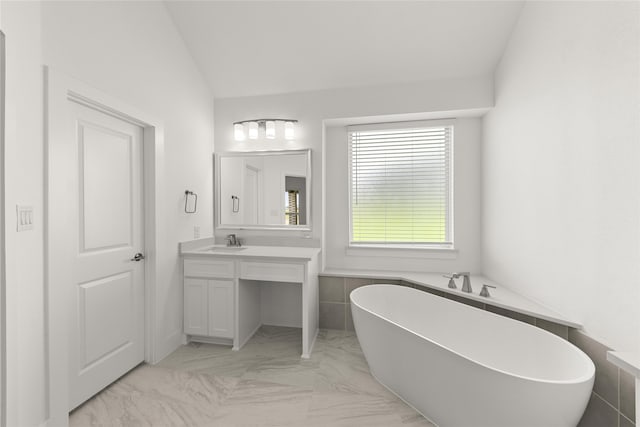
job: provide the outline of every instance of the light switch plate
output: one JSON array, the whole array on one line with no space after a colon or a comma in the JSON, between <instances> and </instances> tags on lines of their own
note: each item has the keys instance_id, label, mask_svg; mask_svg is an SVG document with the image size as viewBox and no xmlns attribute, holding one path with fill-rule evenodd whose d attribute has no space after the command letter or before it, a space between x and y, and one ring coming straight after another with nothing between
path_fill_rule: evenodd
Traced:
<instances>
[{"instance_id":1,"label":"light switch plate","mask_svg":"<svg viewBox=\"0 0 640 427\"><path fill-rule=\"evenodd\" d=\"M17 231L19 232L28 230L32 230L34 227L33 223L34 221L34 211L32 206L24 206L16 205L17 215Z\"/></svg>"}]
</instances>

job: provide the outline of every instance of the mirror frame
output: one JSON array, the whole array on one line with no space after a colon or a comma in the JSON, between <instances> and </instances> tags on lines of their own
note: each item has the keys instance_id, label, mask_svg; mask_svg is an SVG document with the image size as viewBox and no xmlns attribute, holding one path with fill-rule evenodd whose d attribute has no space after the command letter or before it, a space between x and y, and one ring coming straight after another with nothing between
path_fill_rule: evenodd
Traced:
<instances>
[{"instance_id":1,"label":"mirror frame","mask_svg":"<svg viewBox=\"0 0 640 427\"><path fill-rule=\"evenodd\" d=\"M271 150L249 151L241 151L214 153L214 201L215 205L214 212L214 222L216 230L258 230L301 231L308 232L312 231L312 199L311 195L312 187L311 149L299 149L295 150ZM306 182L306 190L307 224L301 225L282 225L278 224L270 225L265 224L261 225L241 224L221 224L222 211L221 192L221 159L231 157L259 156L280 155L294 155L302 154L306 155L306 167L307 171Z\"/></svg>"}]
</instances>

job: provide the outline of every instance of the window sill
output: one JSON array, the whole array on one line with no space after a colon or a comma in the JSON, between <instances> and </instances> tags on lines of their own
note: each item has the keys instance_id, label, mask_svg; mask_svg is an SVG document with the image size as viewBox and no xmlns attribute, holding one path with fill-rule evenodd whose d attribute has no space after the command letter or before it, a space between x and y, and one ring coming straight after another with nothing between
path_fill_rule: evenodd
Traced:
<instances>
[{"instance_id":1,"label":"window sill","mask_svg":"<svg viewBox=\"0 0 640 427\"><path fill-rule=\"evenodd\" d=\"M386 257L418 258L429 259L456 259L458 255L458 250L452 247L448 248L408 246L398 246L366 245L349 245L346 249L346 255L351 256L363 256Z\"/></svg>"}]
</instances>

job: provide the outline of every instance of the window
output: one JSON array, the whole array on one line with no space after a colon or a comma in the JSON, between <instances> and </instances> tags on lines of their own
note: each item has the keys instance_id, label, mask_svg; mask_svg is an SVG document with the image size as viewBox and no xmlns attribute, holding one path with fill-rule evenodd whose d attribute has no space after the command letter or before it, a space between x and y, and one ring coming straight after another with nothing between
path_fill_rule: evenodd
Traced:
<instances>
[{"instance_id":1,"label":"window","mask_svg":"<svg viewBox=\"0 0 640 427\"><path fill-rule=\"evenodd\" d=\"M300 212L299 211L299 191L294 190L285 191L285 225L298 225Z\"/></svg>"},{"instance_id":2,"label":"window","mask_svg":"<svg viewBox=\"0 0 640 427\"><path fill-rule=\"evenodd\" d=\"M349 127L350 207L350 245L396 247L430 247L451 248L452 244L452 160L453 122L411 122Z\"/></svg>"}]
</instances>

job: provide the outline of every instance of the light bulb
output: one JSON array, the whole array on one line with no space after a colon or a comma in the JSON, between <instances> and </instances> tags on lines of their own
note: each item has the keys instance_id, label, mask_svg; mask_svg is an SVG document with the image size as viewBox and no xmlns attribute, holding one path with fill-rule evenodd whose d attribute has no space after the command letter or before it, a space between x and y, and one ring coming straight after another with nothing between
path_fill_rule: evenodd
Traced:
<instances>
[{"instance_id":1,"label":"light bulb","mask_svg":"<svg viewBox=\"0 0 640 427\"><path fill-rule=\"evenodd\" d=\"M275 121L266 121L265 124L265 137L268 139L275 139L276 134Z\"/></svg>"},{"instance_id":2,"label":"light bulb","mask_svg":"<svg viewBox=\"0 0 640 427\"><path fill-rule=\"evenodd\" d=\"M293 140L295 136L294 127L294 122L288 121L286 122L285 123L285 139L288 140Z\"/></svg>"},{"instance_id":3,"label":"light bulb","mask_svg":"<svg viewBox=\"0 0 640 427\"><path fill-rule=\"evenodd\" d=\"M249 122L249 130L248 135L249 139L250 139L254 140L258 138L258 122Z\"/></svg>"},{"instance_id":4,"label":"light bulb","mask_svg":"<svg viewBox=\"0 0 640 427\"><path fill-rule=\"evenodd\" d=\"M246 137L244 126L242 123L238 123L234 124L234 139L237 141L243 141L247 138Z\"/></svg>"}]
</instances>

